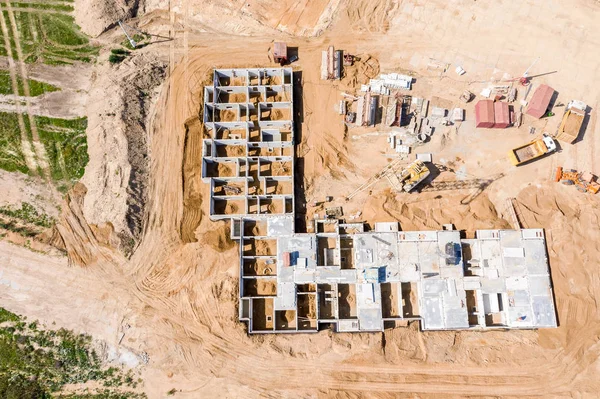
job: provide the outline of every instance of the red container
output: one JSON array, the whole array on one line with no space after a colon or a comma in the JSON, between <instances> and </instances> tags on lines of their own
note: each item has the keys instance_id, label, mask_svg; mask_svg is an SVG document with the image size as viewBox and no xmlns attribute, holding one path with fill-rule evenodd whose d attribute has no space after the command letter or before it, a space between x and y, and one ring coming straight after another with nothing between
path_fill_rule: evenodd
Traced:
<instances>
[{"instance_id":1,"label":"red container","mask_svg":"<svg viewBox=\"0 0 600 399\"><path fill-rule=\"evenodd\" d=\"M494 112L495 128L507 128L511 123L509 106L508 103L499 101L494 103Z\"/></svg>"},{"instance_id":2,"label":"red container","mask_svg":"<svg viewBox=\"0 0 600 399\"><path fill-rule=\"evenodd\" d=\"M548 86L543 84L538 87L535 91L528 105L526 112L526 114L533 116L539 119L545 115L553 95L554 95L554 89Z\"/></svg>"},{"instance_id":3,"label":"red container","mask_svg":"<svg viewBox=\"0 0 600 399\"><path fill-rule=\"evenodd\" d=\"M492 128L495 126L494 109L494 102L491 100L480 100L475 106L476 128Z\"/></svg>"}]
</instances>

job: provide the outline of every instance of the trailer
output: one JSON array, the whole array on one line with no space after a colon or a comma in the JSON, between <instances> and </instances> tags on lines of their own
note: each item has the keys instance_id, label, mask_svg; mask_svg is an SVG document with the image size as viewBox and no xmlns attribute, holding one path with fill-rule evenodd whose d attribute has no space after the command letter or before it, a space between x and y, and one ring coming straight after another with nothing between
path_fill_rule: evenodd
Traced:
<instances>
[{"instance_id":1,"label":"trailer","mask_svg":"<svg viewBox=\"0 0 600 399\"><path fill-rule=\"evenodd\" d=\"M587 105L583 101L572 100L567 106L562 120L559 126L556 136L557 139L566 143L572 144L576 140L580 133L586 114Z\"/></svg>"}]
</instances>

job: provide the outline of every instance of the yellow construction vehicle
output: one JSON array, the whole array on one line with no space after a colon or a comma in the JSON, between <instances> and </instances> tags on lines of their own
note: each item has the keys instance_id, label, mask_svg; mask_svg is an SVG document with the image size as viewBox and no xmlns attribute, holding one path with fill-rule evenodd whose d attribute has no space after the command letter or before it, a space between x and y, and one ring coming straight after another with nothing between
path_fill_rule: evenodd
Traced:
<instances>
[{"instance_id":1,"label":"yellow construction vehicle","mask_svg":"<svg viewBox=\"0 0 600 399\"><path fill-rule=\"evenodd\" d=\"M543 156L546 154L556 151L557 147L553 139L545 133L542 138L538 139L519 147L512 149L509 153L509 158L513 164L513 165L518 166Z\"/></svg>"},{"instance_id":2,"label":"yellow construction vehicle","mask_svg":"<svg viewBox=\"0 0 600 399\"><path fill-rule=\"evenodd\" d=\"M430 171L424 162L420 160L416 160L405 168L398 174L392 174L387 177L391 185L395 190L400 191L405 190L403 191L409 192L413 190L417 185L423 181L430 175Z\"/></svg>"},{"instance_id":3,"label":"yellow construction vehicle","mask_svg":"<svg viewBox=\"0 0 600 399\"><path fill-rule=\"evenodd\" d=\"M567 106L562 120L557 132L556 138L561 141L572 144L576 140L580 133L586 114L587 105L581 101L573 100Z\"/></svg>"}]
</instances>

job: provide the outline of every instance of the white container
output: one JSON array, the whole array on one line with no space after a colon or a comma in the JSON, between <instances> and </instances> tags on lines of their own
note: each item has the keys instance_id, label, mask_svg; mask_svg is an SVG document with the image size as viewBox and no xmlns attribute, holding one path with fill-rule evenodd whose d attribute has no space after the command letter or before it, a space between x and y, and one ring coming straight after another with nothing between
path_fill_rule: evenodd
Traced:
<instances>
[{"instance_id":1,"label":"white container","mask_svg":"<svg viewBox=\"0 0 600 399\"><path fill-rule=\"evenodd\" d=\"M452 116L452 120L456 122L457 121L464 121L464 109L460 108L455 108L453 111Z\"/></svg>"}]
</instances>

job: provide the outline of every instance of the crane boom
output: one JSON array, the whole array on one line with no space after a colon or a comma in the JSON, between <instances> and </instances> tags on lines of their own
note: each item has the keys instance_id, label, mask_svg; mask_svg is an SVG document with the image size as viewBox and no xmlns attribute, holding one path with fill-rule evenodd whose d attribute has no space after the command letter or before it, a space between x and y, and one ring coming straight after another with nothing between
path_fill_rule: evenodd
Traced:
<instances>
[{"instance_id":1,"label":"crane boom","mask_svg":"<svg viewBox=\"0 0 600 399\"><path fill-rule=\"evenodd\" d=\"M135 48L137 44L128 34L120 20L118 23L121 28L125 34L130 43L133 48Z\"/></svg>"}]
</instances>

